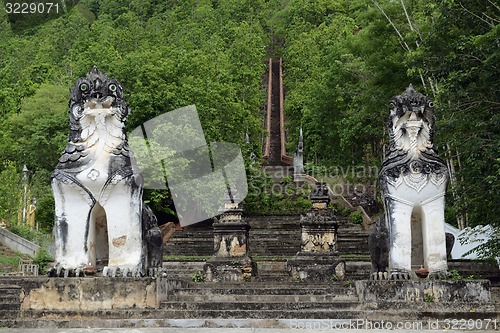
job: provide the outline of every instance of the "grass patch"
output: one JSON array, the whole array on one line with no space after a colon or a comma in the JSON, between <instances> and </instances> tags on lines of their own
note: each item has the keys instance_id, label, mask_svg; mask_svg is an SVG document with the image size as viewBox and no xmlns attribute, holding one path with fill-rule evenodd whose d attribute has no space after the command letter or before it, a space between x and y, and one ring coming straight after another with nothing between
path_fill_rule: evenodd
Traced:
<instances>
[{"instance_id":1,"label":"grass patch","mask_svg":"<svg viewBox=\"0 0 500 333\"><path fill-rule=\"evenodd\" d=\"M14 252L3 246L0 246L0 273L6 273L19 270L18 269L19 261L21 259L30 259L30 257L24 254L16 252Z\"/></svg>"}]
</instances>

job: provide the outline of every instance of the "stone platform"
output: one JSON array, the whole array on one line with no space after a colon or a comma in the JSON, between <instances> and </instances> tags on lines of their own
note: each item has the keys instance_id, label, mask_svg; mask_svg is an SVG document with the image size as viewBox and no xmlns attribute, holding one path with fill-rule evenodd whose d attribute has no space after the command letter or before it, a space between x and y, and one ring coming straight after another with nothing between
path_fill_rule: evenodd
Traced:
<instances>
[{"instance_id":1,"label":"stone platform","mask_svg":"<svg viewBox=\"0 0 500 333\"><path fill-rule=\"evenodd\" d=\"M332 332L331 326L334 330L336 323L317 321L302 324L304 328L295 327L296 323L287 323L284 321L286 328L258 328L248 327L224 328L192 327L186 328L182 326L167 328L128 328L126 333L288 333L292 330L294 331L315 333L322 332ZM101 329L97 330L92 328L81 329L77 328L67 329L56 329L52 328L42 329L2 329L2 333L16 333L20 332L25 333L95 333L93 332L108 333L123 332L122 328L115 328ZM393 330L402 333L412 333L416 332L423 333L435 333L441 331L434 329L421 329L417 324L415 329L401 329ZM368 329L349 329L349 332L352 331L359 333L369 333L373 332L373 328ZM480 332L484 333L491 332L498 332L495 330L489 330L479 329L477 330L467 330L467 332ZM463 330L444 330L449 333L454 333L463 332Z\"/></svg>"},{"instance_id":2,"label":"stone platform","mask_svg":"<svg viewBox=\"0 0 500 333\"><path fill-rule=\"evenodd\" d=\"M482 303L487 303L492 301L490 281L486 280L462 280L458 281L438 280L423 280L414 281L397 281L389 280L377 281L367 280L355 282L357 294L361 302L405 302L409 303L428 302L444 303L449 302L465 303L469 302Z\"/></svg>"},{"instance_id":3,"label":"stone platform","mask_svg":"<svg viewBox=\"0 0 500 333\"><path fill-rule=\"evenodd\" d=\"M274 329L324 327L310 325L337 325L354 322L361 323L390 322L395 325L401 322L418 323L424 330L430 322L437 322L443 329L447 319L466 320L484 323L494 321L500 323L500 305L497 293L492 300L489 281L370 281L315 283L276 281L233 283L229 282L213 283L160 278L156 279L116 278L0 278L0 326L25 329L32 328L123 328L132 329L160 327L179 328L269 328ZM436 296L426 298L426 287L430 283L437 292L442 288L449 288L447 292L466 290L483 290L486 294L480 292L475 299L472 293L460 300L461 292L456 292L454 297L440 298ZM393 285L391 291L386 284ZM387 296L382 297L384 290Z\"/></svg>"}]
</instances>

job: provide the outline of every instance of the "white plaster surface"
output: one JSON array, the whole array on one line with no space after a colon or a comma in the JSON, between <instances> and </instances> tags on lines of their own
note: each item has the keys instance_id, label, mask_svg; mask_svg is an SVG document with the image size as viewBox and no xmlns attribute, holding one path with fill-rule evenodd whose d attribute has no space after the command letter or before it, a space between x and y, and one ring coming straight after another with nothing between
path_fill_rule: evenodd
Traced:
<instances>
[{"instance_id":1,"label":"white plaster surface","mask_svg":"<svg viewBox=\"0 0 500 333\"><path fill-rule=\"evenodd\" d=\"M452 250L451 255L453 259L479 259L476 251L466 255L465 254L469 251L486 242L490 239L495 231L490 225L485 225L487 226L480 225L473 228L469 227L461 230L449 224L446 224L445 227L446 232L453 234L455 237L455 242ZM461 242L460 239L466 239L468 242Z\"/></svg>"},{"instance_id":2,"label":"white plaster surface","mask_svg":"<svg viewBox=\"0 0 500 333\"><path fill-rule=\"evenodd\" d=\"M123 142L122 129L124 125L116 116L119 110L112 108L93 108L86 105L84 115L81 120L82 128L82 138L85 142L90 154L94 154L95 158L86 168L74 176L86 189L104 210L108 234L108 250L98 249L102 238L95 234L100 229L95 226L97 220L102 220L102 212L92 212L89 227L88 238L86 239L87 220L92 208L92 201L90 195L82 188L74 184L61 183L58 179L53 179L52 187L54 192L57 220L65 218L67 225L67 238L64 243L60 233L63 228L56 222L56 235L55 239L56 257L56 262L65 269L73 269L80 268L89 264L96 265L96 257L103 257L105 252L109 252L109 268L132 269L140 269L143 254L142 235L142 190L132 186L130 180L123 179L120 175L114 176L110 181L109 176L111 152ZM65 250L62 249L65 242Z\"/></svg>"},{"instance_id":3,"label":"white plaster surface","mask_svg":"<svg viewBox=\"0 0 500 333\"><path fill-rule=\"evenodd\" d=\"M423 264L430 272L447 271L444 217L444 195L446 187L446 182L433 181L432 176L418 174L410 174L411 178L408 182L404 179L410 176L402 176L395 182L388 182L388 192L384 195L392 199L391 208L387 207L390 216L389 223L390 236L389 271L411 271L412 259L412 234L411 230L412 222L412 213L417 213L413 210L418 208L418 214L414 214L414 218L420 218L422 233Z\"/></svg>"}]
</instances>

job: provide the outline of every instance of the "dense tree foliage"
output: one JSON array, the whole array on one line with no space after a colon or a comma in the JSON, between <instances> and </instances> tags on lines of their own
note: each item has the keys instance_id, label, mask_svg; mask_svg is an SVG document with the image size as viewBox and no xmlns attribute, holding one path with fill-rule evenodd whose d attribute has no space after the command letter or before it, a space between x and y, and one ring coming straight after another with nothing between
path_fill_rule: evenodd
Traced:
<instances>
[{"instance_id":1,"label":"dense tree foliage","mask_svg":"<svg viewBox=\"0 0 500 333\"><path fill-rule=\"evenodd\" d=\"M436 103L437 130L435 140L442 156L447 159L453 172L447 208L447 222L463 227L484 224L500 225L498 158L500 154L500 103L498 98L499 54L499 33L500 7L492 1L458 0L425 1L366 1L292 1L277 14L282 28L276 30L284 40L285 75L288 92L286 107L290 150L295 146L300 126L304 127L307 159L323 165L379 165L387 138L384 129L387 116L386 104L390 97L399 94L411 83L420 91L432 97ZM490 245L498 251L500 247L496 238Z\"/></svg>"},{"instance_id":2,"label":"dense tree foliage","mask_svg":"<svg viewBox=\"0 0 500 333\"><path fill-rule=\"evenodd\" d=\"M440 109L438 126L441 132L441 142L446 148L449 157L456 165L456 181L453 187L454 195L449 197L449 205L457 216L461 217L465 225L492 224L500 226L499 158L500 154L500 83L498 79L500 75L500 55L498 51L500 46L500 6L491 1L484 1L462 0L464 1L443 1L437 6L428 35L424 37L421 52L416 57L427 70L429 76L433 78L438 88L436 96ZM489 245L500 255L500 240L498 233Z\"/></svg>"},{"instance_id":3,"label":"dense tree foliage","mask_svg":"<svg viewBox=\"0 0 500 333\"><path fill-rule=\"evenodd\" d=\"M187 105L196 104L208 142L225 141L242 144L245 132L253 139L251 150L258 151L262 132L262 105L265 101L265 94L261 84L261 76L265 69L265 57L266 35L257 14L261 5L260 1L183 1L167 2L161 1L83 0L66 14L46 22L31 22L29 28L22 29L24 23L17 21L13 30L2 9L0 52L0 115L0 154L4 160L15 162L19 171L25 163L32 172L32 182L39 196L39 218L44 218L43 225L51 226L53 217L47 211L53 210L49 183L50 175L65 144L68 130L67 108L68 90L72 83L95 65L120 81L124 87L127 101L132 110L128 123L129 130L162 113ZM172 213L169 192L150 191L147 198L158 212Z\"/></svg>"},{"instance_id":4,"label":"dense tree foliage","mask_svg":"<svg viewBox=\"0 0 500 333\"><path fill-rule=\"evenodd\" d=\"M403 91L411 83L420 91L435 98L437 125L436 141L441 153L455 170L448 200L447 223L500 225L499 171L500 167L499 110L499 7L494 1L460 0L287 0L82 0L61 15L47 20L33 16L30 22L10 21L1 2L0 15L0 155L3 159L0 189L0 218L12 218L14 210L7 209L16 194L6 197L4 189L14 186L25 163L32 172L33 191L41 205L38 211L42 224L50 228L52 204L48 179L67 136L67 88L94 65L121 81L132 112L128 120L129 131L161 113L196 103L208 141L226 141L241 144L247 157L250 151L260 154L265 93L261 82L268 56L284 58L288 147L290 153L296 145L299 128L303 127L305 135L306 161L325 166L379 166L388 139L385 130L388 100ZM169 192L148 191L148 198L157 212L172 213ZM251 137L251 146L243 146L245 131Z\"/></svg>"}]
</instances>

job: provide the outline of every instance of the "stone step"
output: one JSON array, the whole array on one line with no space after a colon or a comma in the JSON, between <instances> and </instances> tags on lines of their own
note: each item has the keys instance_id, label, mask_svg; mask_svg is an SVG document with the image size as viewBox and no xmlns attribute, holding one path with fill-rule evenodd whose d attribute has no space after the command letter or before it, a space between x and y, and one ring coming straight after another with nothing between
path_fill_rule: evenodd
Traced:
<instances>
[{"instance_id":1,"label":"stone step","mask_svg":"<svg viewBox=\"0 0 500 333\"><path fill-rule=\"evenodd\" d=\"M324 302L298 302L276 301L272 302L266 299L266 301L243 301L245 302L237 301L225 301L219 302L208 300L197 302L187 302L169 301L160 303L162 309L197 311L211 310L224 311L257 311L261 312L268 311L283 311L292 310L296 311L301 310L315 310L313 311L332 309L350 309L355 308L359 303L357 300Z\"/></svg>"},{"instance_id":2,"label":"stone step","mask_svg":"<svg viewBox=\"0 0 500 333\"><path fill-rule=\"evenodd\" d=\"M144 318L134 319L126 318L114 319L90 318L55 319L33 320L28 319L20 320L0 320L1 327L26 328L66 329L71 328L132 328L165 328L188 329L199 329L203 333L205 328L211 332L218 328L246 329L265 328L280 329L276 332L292 331L298 329L306 329L310 331L348 329L369 329L369 326L379 323L378 316L383 316L387 313L375 311L366 312L360 311L339 311L346 316L342 318L334 318L330 316L317 319L311 318L300 319L300 313L295 318L287 316L292 319L274 318L262 318L254 319L244 317L240 319L234 318L227 319L221 318L179 319L157 318ZM400 312L400 315L391 314L391 320L384 320L385 323L391 323L393 328L399 323L403 323L408 331L422 331L429 332L429 320L433 323L440 323L442 328L445 324L444 320L433 317L419 317L413 312ZM412 317L401 317L408 314ZM472 319L482 319L480 318L468 318Z\"/></svg>"},{"instance_id":3,"label":"stone step","mask_svg":"<svg viewBox=\"0 0 500 333\"><path fill-rule=\"evenodd\" d=\"M20 305L21 305L20 301L19 296L16 298L2 299L4 300L0 301L0 310L16 310L20 309Z\"/></svg>"},{"instance_id":4,"label":"stone step","mask_svg":"<svg viewBox=\"0 0 500 333\"><path fill-rule=\"evenodd\" d=\"M291 284L286 284L286 288L292 287L295 282L290 279L286 260L280 260L278 261L256 261L257 269L257 274L256 278L258 281L275 282L294 282ZM198 271L203 271L203 267L206 261L168 261L163 263L163 266L166 270L167 276L186 278L190 281L192 276ZM346 259L346 279L351 280L368 279L371 272L371 263L368 259L366 260ZM243 285L249 285L248 282Z\"/></svg>"},{"instance_id":5,"label":"stone step","mask_svg":"<svg viewBox=\"0 0 500 333\"><path fill-rule=\"evenodd\" d=\"M286 238L282 236L293 236L300 235L301 233L300 228L295 228L295 226L293 230L281 229L278 228L274 229L255 229L251 230L251 236L255 239L259 240L263 238L271 238L275 237Z\"/></svg>"},{"instance_id":6,"label":"stone step","mask_svg":"<svg viewBox=\"0 0 500 333\"><path fill-rule=\"evenodd\" d=\"M282 260L284 261L258 261L257 264L257 268L259 272L259 273L266 272L277 272L286 271L287 267L287 263L286 260Z\"/></svg>"},{"instance_id":7,"label":"stone step","mask_svg":"<svg viewBox=\"0 0 500 333\"><path fill-rule=\"evenodd\" d=\"M7 304L19 304L20 302L20 297L19 292L16 294L6 294L0 295L0 306ZM4 291L0 289L0 293L2 293Z\"/></svg>"},{"instance_id":8,"label":"stone step","mask_svg":"<svg viewBox=\"0 0 500 333\"><path fill-rule=\"evenodd\" d=\"M283 273L279 274L277 273L267 274L269 273L262 274L258 273L260 274L254 278L256 281L266 283L276 283L293 282L293 280L291 276L287 273Z\"/></svg>"},{"instance_id":9,"label":"stone step","mask_svg":"<svg viewBox=\"0 0 500 333\"><path fill-rule=\"evenodd\" d=\"M292 247L288 246L283 246L279 244L261 244L258 248L250 245L249 249L251 254L255 256L273 255L283 257L283 256L288 257L293 257L301 248L297 246Z\"/></svg>"},{"instance_id":10,"label":"stone step","mask_svg":"<svg viewBox=\"0 0 500 333\"><path fill-rule=\"evenodd\" d=\"M197 294L179 294L181 293L171 296L167 299L172 302L182 303L183 302L191 304L191 303L214 302L220 303L225 302L236 302L240 304L245 303L253 303L257 302L262 304L265 303L293 303L297 302L304 303L329 303L341 301L346 301L357 302L357 298L353 293L350 295L287 295L260 295L216 294L203 295Z\"/></svg>"},{"instance_id":11,"label":"stone step","mask_svg":"<svg viewBox=\"0 0 500 333\"><path fill-rule=\"evenodd\" d=\"M300 250L301 232L299 223L300 219L300 215L270 215L266 216L252 216L247 218L251 227L250 231L249 248L251 254L259 256L293 256ZM209 255L213 254L213 231L209 225L205 227L187 227L182 231L176 232L166 245L165 254L170 255L198 256ZM339 252L344 253L368 254L368 249L367 238L369 233L363 230L361 226L352 224L343 224L339 230Z\"/></svg>"},{"instance_id":12,"label":"stone step","mask_svg":"<svg viewBox=\"0 0 500 333\"><path fill-rule=\"evenodd\" d=\"M187 288L180 288L173 291L175 295L262 295L305 295L309 296L328 295L332 296L339 295L350 295L354 294L354 288L350 287L344 287L342 283L332 283L332 286L317 286L313 284L301 283L296 283L290 282L277 285L269 284L247 282L240 285L220 285L206 282L208 283L196 283Z\"/></svg>"},{"instance_id":13,"label":"stone step","mask_svg":"<svg viewBox=\"0 0 500 333\"><path fill-rule=\"evenodd\" d=\"M202 270L205 263L205 261L167 261L163 262L163 267L167 269L167 271L170 270L183 271Z\"/></svg>"},{"instance_id":14,"label":"stone step","mask_svg":"<svg viewBox=\"0 0 500 333\"><path fill-rule=\"evenodd\" d=\"M0 297L7 295L19 295L19 293L21 289L21 287L16 285L2 284L0 284L0 288L1 292Z\"/></svg>"},{"instance_id":15,"label":"stone step","mask_svg":"<svg viewBox=\"0 0 500 333\"><path fill-rule=\"evenodd\" d=\"M2 319L4 320L15 319L19 318L20 312L19 310L1 310L0 308L0 322L1 324ZM5 327L0 324L0 326L1 328ZM7 327L9 327L8 325Z\"/></svg>"},{"instance_id":16,"label":"stone step","mask_svg":"<svg viewBox=\"0 0 500 333\"><path fill-rule=\"evenodd\" d=\"M358 280L367 279L370 277L371 271L371 262L367 260L368 261L356 261L352 260L354 261L348 261L346 264L346 275L348 279L353 280Z\"/></svg>"},{"instance_id":17,"label":"stone step","mask_svg":"<svg viewBox=\"0 0 500 333\"><path fill-rule=\"evenodd\" d=\"M296 228L300 228L300 214L294 214L292 215L260 215L244 216L250 224L251 228L256 229L276 229Z\"/></svg>"},{"instance_id":18,"label":"stone step","mask_svg":"<svg viewBox=\"0 0 500 333\"><path fill-rule=\"evenodd\" d=\"M300 226L294 225L293 226L281 225L282 226L268 227L270 228L260 227L254 227L250 229L250 234L262 236L268 236L291 235L300 234ZM189 231L176 232L174 239L183 239L196 241L199 240L206 240L208 235L213 235L213 231L210 229L205 230ZM344 238L355 237L366 237L370 234L368 232L356 228L346 229L339 229L339 237Z\"/></svg>"},{"instance_id":19,"label":"stone step","mask_svg":"<svg viewBox=\"0 0 500 333\"><path fill-rule=\"evenodd\" d=\"M207 308L197 310L195 305L189 309L174 307L179 304L173 303L173 309L162 309L163 318L225 318L258 319L266 318L273 319L358 319L368 317L378 321L382 318L386 320L436 319L453 318L466 319L490 319L499 318L498 309L492 308L485 308L480 304L463 304L459 305L452 303L435 305L424 308L398 305L392 308L376 310L364 308L361 304L354 302L344 302L322 303L317 307L313 306L309 307L299 305L295 307L289 308L290 303L262 304L258 302L243 306L244 309L233 307L241 304L232 302L233 306L219 307L220 303L205 303Z\"/></svg>"},{"instance_id":20,"label":"stone step","mask_svg":"<svg viewBox=\"0 0 500 333\"><path fill-rule=\"evenodd\" d=\"M291 281L291 277L289 273L287 268L287 264L286 259L282 261L257 261L257 274L256 278L259 282L276 283L276 282L283 283Z\"/></svg>"},{"instance_id":21,"label":"stone step","mask_svg":"<svg viewBox=\"0 0 500 333\"><path fill-rule=\"evenodd\" d=\"M20 296L21 292L21 287L16 285L4 284L0 284L0 318L7 319L14 319L18 317L20 312L21 304Z\"/></svg>"},{"instance_id":22,"label":"stone step","mask_svg":"<svg viewBox=\"0 0 500 333\"><path fill-rule=\"evenodd\" d=\"M383 321L398 320L420 320L454 318L459 319L479 319L500 320L498 308L484 306L480 304L458 304L454 303L440 304L427 304L423 306L399 305L396 312L395 308L379 309L368 309L360 304L349 302L336 302L332 303L320 303L328 306L317 308L310 308L288 309L284 303L282 307L277 306L272 309L263 309L262 303L255 303L255 308L245 310L237 308L220 308L218 303L211 303L212 309L185 309L180 307L178 303L173 303L172 308L151 309L147 310L137 309L125 309L77 311L41 311L35 310L25 311L22 318L16 320L18 327L27 327L22 325L34 325L30 327L43 327L51 322L77 322L82 319L89 326L74 323L72 327L100 327L92 325L91 321L107 319L128 320L138 319L143 320L142 327L149 326L146 320L153 319L196 319L200 320L213 319L342 319L354 319L367 318L373 320L385 319ZM235 305L242 303L231 303ZM110 326L99 326L102 328Z\"/></svg>"},{"instance_id":23,"label":"stone step","mask_svg":"<svg viewBox=\"0 0 500 333\"><path fill-rule=\"evenodd\" d=\"M491 287L491 291L492 301L497 304L500 304L500 285L496 285Z\"/></svg>"}]
</instances>

